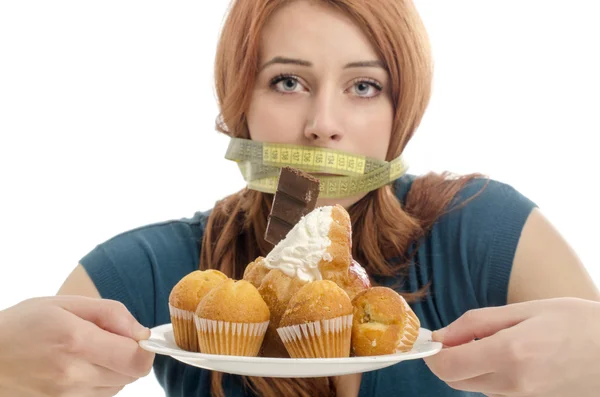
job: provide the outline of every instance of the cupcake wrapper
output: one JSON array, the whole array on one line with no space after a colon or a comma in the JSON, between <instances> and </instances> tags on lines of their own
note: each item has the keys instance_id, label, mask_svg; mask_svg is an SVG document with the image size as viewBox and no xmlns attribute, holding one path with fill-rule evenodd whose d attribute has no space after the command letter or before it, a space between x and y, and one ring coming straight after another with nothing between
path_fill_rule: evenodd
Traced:
<instances>
[{"instance_id":1,"label":"cupcake wrapper","mask_svg":"<svg viewBox=\"0 0 600 397\"><path fill-rule=\"evenodd\" d=\"M353 315L350 315L338 317L331 319L278 328L277 331L287 350L291 358L322 358L349 357L350 352L351 340L352 321Z\"/></svg>"},{"instance_id":2,"label":"cupcake wrapper","mask_svg":"<svg viewBox=\"0 0 600 397\"><path fill-rule=\"evenodd\" d=\"M197 330L197 336L201 352L209 354L231 355L244 356L257 356L260 350L269 321L258 323L240 323L220 321L205 319L194 315L194 320Z\"/></svg>"},{"instance_id":3,"label":"cupcake wrapper","mask_svg":"<svg viewBox=\"0 0 600 397\"><path fill-rule=\"evenodd\" d=\"M420 322L418 318L406 301L405 302L406 320L401 340L398 343L396 350L399 352L406 352L411 350L418 337L419 333L420 326Z\"/></svg>"},{"instance_id":4,"label":"cupcake wrapper","mask_svg":"<svg viewBox=\"0 0 600 397\"><path fill-rule=\"evenodd\" d=\"M194 314L193 312L180 309L174 307L169 304L171 322L173 326L174 338L177 346L184 350L194 352L200 352L198 343L196 327L193 320Z\"/></svg>"}]
</instances>

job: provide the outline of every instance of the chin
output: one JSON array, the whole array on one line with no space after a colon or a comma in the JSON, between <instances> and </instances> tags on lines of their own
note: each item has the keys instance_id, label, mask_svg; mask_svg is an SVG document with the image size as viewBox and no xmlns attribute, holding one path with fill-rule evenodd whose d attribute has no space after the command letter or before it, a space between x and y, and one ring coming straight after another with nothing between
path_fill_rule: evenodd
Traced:
<instances>
[{"instance_id":1,"label":"chin","mask_svg":"<svg viewBox=\"0 0 600 397\"><path fill-rule=\"evenodd\" d=\"M366 196L366 193L357 196L338 198L319 198L317 201L317 207L328 206L340 205L347 210L353 205L359 201Z\"/></svg>"}]
</instances>

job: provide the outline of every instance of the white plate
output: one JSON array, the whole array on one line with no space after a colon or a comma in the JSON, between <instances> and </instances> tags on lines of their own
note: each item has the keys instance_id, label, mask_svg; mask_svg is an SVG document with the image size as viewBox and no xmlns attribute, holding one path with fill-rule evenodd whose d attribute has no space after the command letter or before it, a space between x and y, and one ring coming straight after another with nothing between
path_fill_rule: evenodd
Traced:
<instances>
[{"instance_id":1,"label":"white plate","mask_svg":"<svg viewBox=\"0 0 600 397\"><path fill-rule=\"evenodd\" d=\"M139 342L140 346L146 350L159 354L168 355L180 361L190 365L211 370L241 375L269 377L313 377L334 376L372 371L390 366L402 361L418 359L436 354L442 347L441 343L431 341L431 331L421 328L418 338L412 350L408 352L377 356L340 358L299 359L285 358L253 357L218 355L188 352L179 348L175 343L171 324L165 324L151 329L151 338Z\"/></svg>"}]
</instances>

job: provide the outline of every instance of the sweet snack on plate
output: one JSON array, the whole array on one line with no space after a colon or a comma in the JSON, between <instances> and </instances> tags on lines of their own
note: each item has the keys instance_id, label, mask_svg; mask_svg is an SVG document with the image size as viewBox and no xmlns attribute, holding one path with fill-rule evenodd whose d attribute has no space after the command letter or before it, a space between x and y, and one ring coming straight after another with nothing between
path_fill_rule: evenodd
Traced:
<instances>
[{"instance_id":1,"label":"sweet snack on plate","mask_svg":"<svg viewBox=\"0 0 600 397\"><path fill-rule=\"evenodd\" d=\"M290 277L296 277L306 281L311 281L326 278L327 274L334 272L347 271L351 262L351 230L350 217L343 207L337 205L317 208L301 219L292 229L280 243L275 246L263 261L263 265L270 269L279 269Z\"/></svg>"},{"instance_id":2,"label":"sweet snack on plate","mask_svg":"<svg viewBox=\"0 0 600 397\"><path fill-rule=\"evenodd\" d=\"M292 296L302 287L309 282L297 277L290 277L277 268L269 272L263 279L258 289L271 311L271 320L265 338L263 355L277 357L287 357L288 353L278 335L276 330Z\"/></svg>"},{"instance_id":3,"label":"sweet snack on plate","mask_svg":"<svg viewBox=\"0 0 600 397\"><path fill-rule=\"evenodd\" d=\"M350 216L342 206L331 206L315 209L320 187L319 179L301 170L283 166L280 172L279 179L264 238L276 245L266 258L259 258L249 265L244 275L258 288L269 270L279 267L288 277L295 277L307 282L320 279L330 279L346 290L351 299L360 291L370 287L370 281L363 267L352 259L352 241Z\"/></svg>"},{"instance_id":4,"label":"sweet snack on plate","mask_svg":"<svg viewBox=\"0 0 600 397\"><path fill-rule=\"evenodd\" d=\"M392 289L384 287L372 288L367 272L352 256L352 233L350 216L344 208L338 205L315 208L319 187L318 180L302 171L286 167L281 171L278 187L268 221L265 239L276 245L265 257L258 257L246 267L242 280L235 282L219 272L211 274L214 279L214 285L205 281L202 288L185 278L173 290L169 302L172 307L172 320L178 345L184 349L213 354L278 357L347 357L352 353L358 356L390 354L411 349L418 336L420 324L419 320L403 298ZM196 298L172 299L182 295L181 289L186 291L198 289ZM191 345L190 310L196 332L197 348ZM186 289L179 285L194 285Z\"/></svg>"},{"instance_id":5,"label":"sweet snack on plate","mask_svg":"<svg viewBox=\"0 0 600 397\"><path fill-rule=\"evenodd\" d=\"M283 342L291 358L320 358L349 357L350 351L353 307L349 298L345 291L332 281L324 280L309 282L298 290L291 299L282 317L277 331Z\"/></svg>"},{"instance_id":6,"label":"sweet snack on plate","mask_svg":"<svg viewBox=\"0 0 600 397\"><path fill-rule=\"evenodd\" d=\"M199 303L206 294L213 288L227 279L227 276L221 272L216 270L208 270L204 271L196 270L183 277L172 289L169 298L169 306L171 321L173 327L175 343L182 349L194 352L199 352L196 328L194 323L193 316Z\"/></svg>"},{"instance_id":7,"label":"sweet snack on plate","mask_svg":"<svg viewBox=\"0 0 600 397\"><path fill-rule=\"evenodd\" d=\"M271 270L264 265L264 257L257 257L254 261L247 265L244 271L243 279L253 284L257 288L259 288L264 278Z\"/></svg>"},{"instance_id":8,"label":"sweet snack on plate","mask_svg":"<svg viewBox=\"0 0 600 397\"><path fill-rule=\"evenodd\" d=\"M344 290L351 300L358 292L370 287L370 283L365 271L358 263L352 260L351 251L351 225L349 215L343 207L338 205L317 208L302 218L265 258L258 258L245 269L244 278L255 285L267 303L271 312L271 322L266 336L263 356L286 357L287 353L276 331L280 320L292 296L305 284L320 280L331 280Z\"/></svg>"},{"instance_id":9,"label":"sweet snack on plate","mask_svg":"<svg viewBox=\"0 0 600 397\"><path fill-rule=\"evenodd\" d=\"M402 296L392 289L385 287L374 287L358 294L352 302L354 310L352 333L352 352L358 356L368 356L390 354L398 352L405 352L411 350L419 334L420 321Z\"/></svg>"},{"instance_id":10,"label":"sweet snack on plate","mask_svg":"<svg viewBox=\"0 0 600 397\"><path fill-rule=\"evenodd\" d=\"M333 281L345 290L351 300L360 292L371 287L371 284L366 270L356 261L352 259L347 273L342 271L338 272L332 272L324 276L329 280Z\"/></svg>"},{"instance_id":11,"label":"sweet snack on plate","mask_svg":"<svg viewBox=\"0 0 600 397\"><path fill-rule=\"evenodd\" d=\"M289 167L283 167L280 172L277 189L274 198L271 212L269 216L265 236L265 240L275 245L281 241L299 220L310 212L315 208L320 188L320 181L316 178L300 170Z\"/></svg>"},{"instance_id":12,"label":"sweet snack on plate","mask_svg":"<svg viewBox=\"0 0 600 397\"><path fill-rule=\"evenodd\" d=\"M228 279L211 290L198 305L194 318L196 325L200 349L202 353L213 354L247 356L256 356L260 350L270 317L270 312L267 305L256 288L250 283L244 280L236 281Z\"/></svg>"}]
</instances>

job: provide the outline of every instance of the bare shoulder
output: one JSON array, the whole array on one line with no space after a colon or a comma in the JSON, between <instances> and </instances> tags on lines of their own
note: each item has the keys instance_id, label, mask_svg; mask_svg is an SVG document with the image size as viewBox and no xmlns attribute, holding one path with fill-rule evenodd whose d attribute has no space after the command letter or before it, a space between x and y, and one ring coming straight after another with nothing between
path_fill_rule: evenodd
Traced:
<instances>
[{"instance_id":1,"label":"bare shoulder","mask_svg":"<svg viewBox=\"0 0 600 397\"><path fill-rule=\"evenodd\" d=\"M100 293L84 268L81 264L78 264L65 280L56 295L74 295L85 296L95 298L101 298Z\"/></svg>"},{"instance_id":2,"label":"bare shoulder","mask_svg":"<svg viewBox=\"0 0 600 397\"><path fill-rule=\"evenodd\" d=\"M573 249L566 240L542 212L536 208L530 214L523 228L516 250L509 284L508 299L509 303L557 297L575 297L593 300L600 300L600 293L588 273L584 265Z\"/></svg>"}]
</instances>

